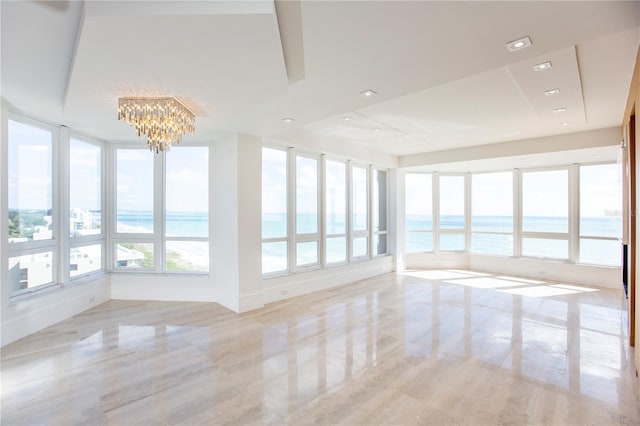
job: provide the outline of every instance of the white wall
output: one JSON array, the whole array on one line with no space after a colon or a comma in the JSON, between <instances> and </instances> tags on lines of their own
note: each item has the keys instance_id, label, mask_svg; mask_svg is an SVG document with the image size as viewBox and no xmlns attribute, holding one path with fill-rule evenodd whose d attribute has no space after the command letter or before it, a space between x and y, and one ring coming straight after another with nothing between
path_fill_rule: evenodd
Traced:
<instances>
[{"instance_id":1,"label":"white wall","mask_svg":"<svg viewBox=\"0 0 640 426\"><path fill-rule=\"evenodd\" d=\"M339 286L386 273L391 272L394 266L393 256L383 256L367 261L363 261L337 267L331 267L309 271L302 273L264 279L264 296L265 304Z\"/></svg>"},{"instance_id":2,"label":"white wall","mask_svg":"<svg viewBox=\"0 0 640 426\"><path fill-rule=\"evenodd\" d=\"M2 306L2 346L6 345L56 323L71 317L110 299L109 276L106 274L92 281L61 288L44 289L37 294L30 297L23 297Z\"/></svg>"},{"instance_id":3,"label":"white wall","mask_svg":"<svg viewBox=\"0 0 640 426\"><path fill-rule=\"evenodd\" d=\"M214 213L213 224L215 237L213 263L213 276L215 284L216 301L226 307L236 312L242 312L264 306L261 273L261 164L262 142L260 138L239 134L216 141L214 157Z\"/></svg>"},{"instance_id":4,"label":"white wall","mask_svg":"<svg viewBox=\"0 0 640 426\"><path fill-rule=\"evenodd\" d=\"M173 301L189 301L212 302L216 301L212 276L206 275L184 274L154 274L115 272L110 275L111 287L111 299L130 300Z\"/></svg>"},{"instance_id":5,"label":"white wall","mask_svg":"<svg viewBox=\"0 0 640 426\"><path fill-rule=\"evenodd\" d=\"M562 262L524 258L516 258L482 255L467 253L442 253L438 254L426 253L410 253L405 255L406 269L468 269L476 271L518 276L546 281L554 281L579 284L603 288L622 289L622 277L621 268L573 264Z\"/></svg>"}]
</instances>

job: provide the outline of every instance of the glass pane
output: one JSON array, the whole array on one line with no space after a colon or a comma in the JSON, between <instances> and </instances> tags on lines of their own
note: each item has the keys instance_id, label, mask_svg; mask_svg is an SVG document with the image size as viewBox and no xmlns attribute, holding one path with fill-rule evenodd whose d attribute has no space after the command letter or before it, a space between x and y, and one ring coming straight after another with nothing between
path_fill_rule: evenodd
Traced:
<instances>
[{"instance_id":1,"label":"glass pane","mask_svg":"<svg viewBox=\"0 0 640 426\"><path fill-rule=\"evenodd\" d=\"M581 238L580 241L580 251L579 262L587 264L610 266L621 266L622 248L620 241L616 240L600 240Z\"/></svg>"},{"instance_id":2,"label":"glass pane","mask_svg":"<svg viewBox=\"0 0 640 426\"><path fill-rule=\"evenodd\" d=\"M263 148L262 153L262 238L278 238L287 236L287 153L284 151L266 148Z\"/></svg>"},{"instance_id":3,"label":"glass pane","mask_svg":"<svg viewBox=\"0 0 640 426\"><path fill-rule=\"evenodd\" d=\"M296 159L296 216L297 234L313 234L318 232L318 161L314 159L298 156Z\"/></svg>"},{"instance_id":4,"label":"glass pane","mask_svg":"<svg viewBox=\"0 0 640 426\"><path fill-rule=\"evenodd\" d=\"M433 252L433 232L422 232L408 231L406 234L406 239L405 244L407 253L424 252Z\"/></svg>"},{"instance_id":5,"label":"glass pane","mask_svg":"<svg viewBox=\"0 0 640 426\"><path fill-rule=\"evenodd\" d=\"M440 199L440 229L464 229L465 223L464 211L465 207L464 176L441 176L439 181Z\"/></svg>"},{"instance_id":6,"label":"glass pane","mask_svg":"<svg viewBox=\"0 0 640 426\"><path fill-rule=\"evenodd\" d=\"M387 175L386 171L374 170L373 195L373 229L377 231L387 231Z\"/></svg>"},{"instance_id":7,"label":"glass pane","mask_svg":"<svg viewBox=\"0 0 640 426\"><path fill-rule=\"evenodd\" d=\"M465 234L440 234L440 244L439 251L461 251L465 249Z\"/></svg>"},{"instance_id":8,"label":"glass pane","mask_svg":"<svg viewBox=\"0 0 640 426\"><path fill-rule=\"evenodd\" d=\"M522 255L533 257L559 259L568 259L568 241L565 240L534 238L523 238L522 247Z\"/></svg>"},{"instance_id":9,"label":"glass pane","mask_svg":"<svg viewBox=\"0 0 640 426\"><path fill-rule=\"evenodd\" d=\"M367 256L368 254L368 238L366 237L359 237L353 239L353 258Z\"/></svg>"},{"instance_id":10,"label":"glass pane","mask_svg":"<svg viewBox=\"0 0 640 426\"><path fill-rule=\"evenodd\" d=\"M472 236L471 252L475 253L511 256L513 255L513 239L512 235L487 234L477 233L473 233Z\"/></svg>"},{"instance_id":11,"label":"glass pane","mask_svg":"<svg viewBox=\"0 0 640 426\"><path fill-rule=\"evenodd\" d=\"M153 233L154 226L153 219L153 200L154 196L153 173L153 166L154 154L146 148L142 149L117 149L116 154L116 185L117 233Z\"/></svg>"},{"instance_id":12,"label":"glass pane","mask_svg":"<svg viewBox=\"0 0 640 426\"><path fill-rule=\"evenodd\" d=\"M98 146L77 140L71 138L70 143L69 184L70 190L69 194L70 208L69 217L70 221L69 226L70 236L89 235L100 234L102 221L101 215L102 197L102 167L101 163L102 149Z\"/></svg>"},{"instance_id":13,"label":"glass pane","mask_svg":"<svg viewBox=\"0 0 640 426\"><path fill-rule=\"evenodd\" d=\"M346 200L346 164L332 161L326 161L326 171L325 175L326 185L325 189L326 193L326 230L327 234L346 234L346 217L347 213Z\"/></svg>"},{"instance_id":14,"label":"glass pane","mask_svg":"<svg viewBox=\"0 0 640 426\"><path fill-rule=\"evenodd\" d=\"M262 273L267 273L281 271L286 271L288 267L287 262L287 242L283 241L279 242L262 243Z\"/></svg>"},{"instance_id":15,"label":"glass pane","mask_svg":"<svg viewBox=\"0 0 640 426\"><path fill-rule=\"evenodd\" d=\"M382 255L387 253L388 252L387 245L387 234L378 234L376 237L376 244L375 251L377 255Z\"/></svg>"},{"instance_id":16,"label":"glass pane","mask_svg":"<svg viewBox=\"0 0 640 426\"><path fill-rule=\"evenodd\" d=\"M102 244L95 244L81 247L75 247L70 249L70 261L69 265L70 271L70 276L73 277L101 270L102 268Z\"/></svg>"},{"instance_id":17,"label":"glass pane","mask_svg":"<svg viewBox=\"0 0 640 426\"><path fill-rule=\"evenodd\" d=\"M22 290L33 288L53 283L53 273L54 257L52 251L43 252L9 258L8 276L9 282L10 293L13 294Z\"/></svg>"},{"instance_id":18,"label":"glass pane","mask_svg":"<svg viewBox=\"0 0 640 426\"><path fill-rule=\"evenodd\" d=\"M166 251L165 253L166 271L171 272L208 272L209 268L209 241L166 241ZM171 152L174 152L172 147Z\"/></svg>"},{"instance_id":19,"label":"glass pane","mask_svg":"<svg viewBox=\"0 0 640 426\"><path fill-rule=\"evenodd\" d=\"M338 238L328 238L326 242L326 262L329 263L341 262L345 262L347 257L346 256L347 249L346 248L346 237L340 237Z\"/></svg>"},{"instance_id":20,"label":"glass pane","mask_svg":"<svg viewBox=\"0 0 640 426\"><path fill-rule=\"evenodd\" d=\"M432 219L432 174L405 174L405 218L406 228L408 231L417 230L433 230ZM414 234L412 237L418 238ZM417 250L421 252L426 250Z\"/></svg>"},{"instance_id":21,"label":"glass pane","mask_svg":"<svg viewBox=\"0 0 640 426\"><path fill-rule=\"evenodd\" d=\"M352 226L353 230L368 230L368 209L367 202L368 204L367 185L367 169L357 167L353 167L352 170L353 183L352 206L353 211L352 216Z\"/></svg>"},{"instance_id":22,"label":"glass pane","mask_svg":"<svg viewBox=\"0 0 640 426\"><path fill-rule=\"evenodd\" d=\"M200 237L207 238L209 234L209 172L208 147L186 147L174 146L165 155L165 236L188 237ZM205 267L207 271L209 266L199 264L197 268Z\"/></svg>"},{"instance_id":23,"label":"glass pane","mask_svg":"<svg viewBox=\"0 0 640 426\"><path fill-rule=\"evenodd\" d=\"M513 174L509 172L477 174L472 175L472 230L477 231L513 232L513 185L512 180Z\"/></svg>"},{"instance_id":24,"label":"glass pane","mask_svg":"<svg viewBox=\"0 0 640 426\"><path fill-rule=\"evenodd\" d=\"M525 172L522 176L523 230L527 232L551 232L564 233L568 232L568 173L565 169L555 171Z\"/></svg>"},{"instance_id":25,"label":"glass pane","mask_svg":"<svg viewBox=\"0 0 640 426\"><path fill-rule=\"evenodd\" d=\"M607 165L580 166L580 236L599 236L619 238L622 234L621 166L617 164L605 164Z\"/></svg>"},{"instance_id":26,"label":"glass pane","mask_svg":"<svg viewBox=\"0 0 640 426\"><path fill-rule=\"evenodd\" d=\"M154 268L153 243L120 243L116 245L116 268L133 269Z\"/></svg>"},{"instance_id":27,"label":"glass pane","mask_svg":"<svg viewBox=\"0 0 640 426\"><path fill-rule=\"evenodd\" d=\"M318 264L318 242L305 242L303 243L297 243L296 248L296 262L297 266L307 265L312 264Z\"/></svg>"},{"instance_id":28,"label":"glass pane","mask_svg":"<svg viewBox=\"0 0 640 426\"><path fill-rule=\"evenodd\" d=\"M53 239L52 229L52 132L8 119L8 207L9 211L8 224L8 242Z\"/></svg>"}]
</instances>

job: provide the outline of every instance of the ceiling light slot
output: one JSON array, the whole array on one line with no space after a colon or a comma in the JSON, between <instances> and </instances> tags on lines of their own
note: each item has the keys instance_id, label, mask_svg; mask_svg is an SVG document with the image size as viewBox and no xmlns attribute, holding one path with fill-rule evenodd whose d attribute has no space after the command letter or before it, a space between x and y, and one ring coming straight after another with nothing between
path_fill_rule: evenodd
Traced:
<instances>
[{"instance_id":1,"label":"ceiling light slot","mask_svg":"<svg viewBox=\"0 0 640 426\"><path fill-rule=\"evenodd\" d=\"M509 52L513 52L518 51L531 46L533 44L532 43L531 39L527 36L526 36L519 39L511 41L507 43L506 42L506 47Z\"/></svg>"}]
</instances>

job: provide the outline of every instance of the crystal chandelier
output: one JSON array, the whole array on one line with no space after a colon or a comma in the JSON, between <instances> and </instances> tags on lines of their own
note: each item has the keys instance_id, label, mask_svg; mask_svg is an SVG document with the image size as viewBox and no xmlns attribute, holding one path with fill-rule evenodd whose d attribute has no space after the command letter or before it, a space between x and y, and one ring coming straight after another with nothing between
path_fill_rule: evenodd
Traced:
<instances>
[{"instance_id":1,"label":"crystal chandelier","mask_svg":"<svg viewBox=\"0 0 640 426\"><path fill-rule=\"evenodd\" d=\"M195 115L183 104L174 97L119 97L118 102L118 119L126 122L135 127L138 136L146 136L149 149L157 153L169 150L173 142L180 143L183 134L190 133L195 134Z\"/></svg>"}]
</instances>

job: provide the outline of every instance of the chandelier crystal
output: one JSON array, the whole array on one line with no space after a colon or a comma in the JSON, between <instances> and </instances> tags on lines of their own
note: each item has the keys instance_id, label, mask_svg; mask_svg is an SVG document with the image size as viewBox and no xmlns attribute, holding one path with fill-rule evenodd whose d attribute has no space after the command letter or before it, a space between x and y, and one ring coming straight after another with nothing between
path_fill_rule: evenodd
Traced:
<instances>
[{"instance_id":1,"label":"chandelier crystal","mask_svg":"<svg viewBox=\"0 0 640 426\"><path fill-rule=\"evenodd\" d=\"M180 143L183 133L195 134L195 115L183 104L174 97L119 97L118 102L118 119L123 120L135 128L138 136L145 136L150 150L155 152L168 151L173 143Z\"/></svg>"}]
</instances>

